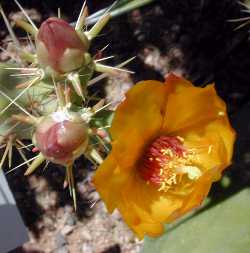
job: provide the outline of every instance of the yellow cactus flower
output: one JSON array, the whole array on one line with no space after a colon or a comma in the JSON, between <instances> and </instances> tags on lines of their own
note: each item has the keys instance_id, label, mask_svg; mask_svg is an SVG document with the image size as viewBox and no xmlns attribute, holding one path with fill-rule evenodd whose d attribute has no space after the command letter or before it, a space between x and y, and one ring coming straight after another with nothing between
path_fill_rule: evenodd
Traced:
<instances>
[{"instance_id":1,"label":"yellow cactus flower","mask_svg":"<svg viewBox=\"0 0 250 253\"><path fill-rule=\"evenodd\" d=\"M113 141L111 153L98 169L93 179L94 184L110 212L117 208L128 225L136 234L141 239L146 235L155 237L161 235L164 230L164 223L170 223L194 208L198 207L207 195L212 183L220 178L222 172L231 162L235 133L229 122L225 104L218 96L213 85L209 85L204 88L195 87L188 81L171 73L166 80L165 84L157 81L143 81L137 84L127 93L125 101L118 107L110 130Z\"/></svg>"}]
</instances>

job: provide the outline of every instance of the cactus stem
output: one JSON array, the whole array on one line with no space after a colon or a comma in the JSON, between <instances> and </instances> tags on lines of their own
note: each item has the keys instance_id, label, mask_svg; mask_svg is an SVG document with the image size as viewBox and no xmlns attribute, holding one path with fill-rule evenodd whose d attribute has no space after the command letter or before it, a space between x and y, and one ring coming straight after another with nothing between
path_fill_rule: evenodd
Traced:
<instances>
[{"instance_id":1,"label":"cactus stem","mask_svg":"<svg viewBox=\"0 0 250 253\"><path fill-rule=\"evenodd\" d=\"M15 99L10 98L8 95L1 91L0 90L0 94L6 98L11 101L1 112L0 110L0 115L1 115L7 110L9 109L12 104L14 104L21 110L26 114L30 116L30 117L34 117L32 115L19 105L16 102L25 92L37 82L41 79L41 77L37 77L32 80L31 80L29 84L23 91L19 93L19 95L15 97Z\"/></svg>"},{"instance_id":2,"label":"cactus stem","mask_svg":"<svg viewBox=\"0 0 250 253\"><path fill-rule=\"evenodd\" d=\"M107 14L103 15L91 29L87 32L85 32L86 35L89 40L93 40L101 31L108 22L109 21L111 16L110 15L108 12Z\"/></svg>"},{"instance_id":3,"label":"cactus stem","mask_svg":"<svg viewBox=\"0 0 250 253\"><path fill-rule=\"evenodd\" d=\"M118 73L116 72L124 72L132 74L135 74L133 73L135 72L124 69L122 69L117 67L107 66L102 64L96 63L95 65L95 69L97 72L106 73L114 75Z\"/></svg>"},{"instance_id":4,"label":"cactus stem","mask_svg":"<svg viewBox=\"0 0 250 253\"><path fill-rule=\"evenodd\" d=\"M85 0L82 6L80 13L78 17L78 19L75 26L75 30L77 31L81 31L85 23L85 20L87 16L88 12L86 4L86 0Z\"/></svg>"},{"instance_id":5,"label":"cactus stem","mask_svg":"<svg viewBox=\"0 0 250 253\"><path fill-rule=\"evenodd\" d=\"M25 172L24 175L27 176L31 174L46 160L44 156L43 157L42 153L39 153L38 157L37 155L36 157L32 162L31 164ZM25 162L27 163L30 161Z\"/></svg>"},{"instance_id":6,"label":"cactus stem","mask_svg":"<svg viewBox=\"0 0 250 253\"><path fill-rule=\"evenodd\" d=\"M90 86L94 84L107 77L109 75L106 73L104 73L94 78L88 82L87 86ZM136 58L137 57L133 57L129 59L114 67L120 68L126 65Z\"/></svg>"},{"instance_id":7,"label":"cactus stem","mask_svg":"<svg viewBox=\"0 0 250 253\"><path fill-rule=\"evenodd\" d=\"M28 111L18 104L13 100L6 94L4 92L0 91L0 94L6 98L11 101L11 103L3 109L0 113L0 115L2 114L13 104L26 114L31 118L33 118L35 120L36 118L28 112Z\"/></svg>"},{"instance_id":8,"label":"cactus stem","mask_svg":"<svg viewBox=\"0 0 250 253\"><path fill-rule=\"evenodd\" d=\"M81 84L80 77L79 79L79 74L77 73L71 73L67 76L68 80L72 83L72 85L78 96L82 97L83 101L85 101L85 97L84 93L85 93Z\"/></svg>"},{"instance_id":9,"label":"cactus stem","mask_svg":"<svg viewBox=\"0 0 250 253\"><path fill-rule=\"evenodd\" d=\"M29 16L18 1L16 0L14 0L17 5L22 12L26 18L36 31L38 31L38 29Z\"/></svg>"},{"instance_id":10,"label":"cactus stem","mask_svg":"<svg viewBox=\"0 0 250 253\"><path fill-rule=\"evenodd\" d=\"M23 20L19 19L15 20L15 22L16 26L20 27L28 33L35 37L37 33L37 30L35 29L34 28L32 25Z\"/></svg>"}]
</instances>

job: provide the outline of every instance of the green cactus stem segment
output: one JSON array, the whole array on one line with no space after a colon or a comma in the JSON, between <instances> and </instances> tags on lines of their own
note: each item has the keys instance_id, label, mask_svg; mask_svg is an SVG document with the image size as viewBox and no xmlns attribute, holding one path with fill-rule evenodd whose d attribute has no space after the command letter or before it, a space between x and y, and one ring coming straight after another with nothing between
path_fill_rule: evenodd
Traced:
<instances>
[{"instance_id":1,"label":"green cactus stem segment","mask_svg":"<svg viewBox=\"0 0 250 253\"><path fill-rule=\"evenodd\" d=\"M1 95L5 97L9 100L12 101L0 112L0 116L1 115L10 108L11 105L14 104L22 110L31 117L33 116L31 115L24 109L22 109L22 107L18 105L16 101L25 93L27 92L29 88L30 88L39 81L42 77L39 76L33 79L29 82L28 86L13 99L12 99L6 94L1 91L0 90Z\"/></svg>"}]
</instances>

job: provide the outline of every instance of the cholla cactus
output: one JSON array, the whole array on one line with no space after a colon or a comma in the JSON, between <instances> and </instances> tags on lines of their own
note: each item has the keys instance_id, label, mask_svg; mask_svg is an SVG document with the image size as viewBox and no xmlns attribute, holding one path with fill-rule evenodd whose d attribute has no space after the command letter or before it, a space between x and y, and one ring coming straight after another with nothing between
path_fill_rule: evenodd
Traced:
<instances>
[{"instance_id":1,"label":"cholla cactus","mask_svg":"<svg viewBox=\"0 0 250 253\"><path fill-rule=\"evenodd\" d=\"M105 132L100 133L95 126L94 115L108 106L101 100L93 107L86 106L86 101L91 99L88 94L88 87L108 74L115 74L119 71L128 71L120 68L129 62L132 58L116 67L112 67L101 64L100 62L110 57L96 60L88 51L93 41L110 19L109 9L105 12L89 31L85 31L85 23L87 15L87 7L85 1L74 28L67 22L57 17L53 17L45 20L38 29L19 3L15 1L22 11L27 20L16 20L16 25L24 29L29 35L30 42L35 45L34 52L29 52L23 47L14 33L1 7L0 10L13 41L17 49L18 56L20 61L10 65L2 65L2 70L8 73L8 81L13 84L7 87L6 82L1 82L0 116L2 119L0 129L2 147L6 148L0 164L1 168L8 154L9 164L11 168L11 160L12 146L25 147L22 141L24 139L30 139L34 145L33 152L39 152L39 154L28 161L23 152L18 149L25 162L10 171L27 164L28 168L24 175L29 175L35 170L46 160L66 167L65 183L69 186L76 207L76 201L72 168L75 159L82 155L94 163L101 164L102 156L98 149L94 148L93 141L99 141L102 146L107 140ZM95 79L91 79L95 71L104 73ZM17 82L16 76L24 78L24 82Z\"/></svg>"}]
</instances>

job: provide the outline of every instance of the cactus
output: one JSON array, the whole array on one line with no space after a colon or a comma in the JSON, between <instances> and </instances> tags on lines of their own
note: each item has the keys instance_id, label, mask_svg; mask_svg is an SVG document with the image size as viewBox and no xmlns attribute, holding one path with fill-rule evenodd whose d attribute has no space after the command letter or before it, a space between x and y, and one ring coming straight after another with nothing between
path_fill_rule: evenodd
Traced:
<instances>
[{"instance_id":1,"label":"cactus","mask_svg":"<svg viewBox=\"0 0 250 253\"><path fill-rule=\"evenodd\" d=\"M0 11L16 49L18 59L14 59L14 63L0 63L0 140L1 146L4 150L0 163L0 169L8 157L10 172L24 165L29 166L24 175L32 174L45 160L66 167L65 185L68 185L76 207L76 198L74 185L73 166L75 159L82 155L97 165L101 163L103 154L94 144L98 143L108 153L109 140L107 131L103 123L105 119L105 111L110 115L107 110L108 105L104 105L103 100L97 101L94 106L88 106L90 98L88 91L88 87L110 74L113 75L120 71L131 72L122 68L134 58L132 58L114 67L100 63L110 57L96 60L88 51L95 38L109 21L111 17L153 1L152 0L136 1L130 1L126 6L124 1L117 2L117 9L111 10L114 6L98 12L91 17L87 17L87 6L85 1L74 27L59 17L53 17L45 20L38 29L17 0L15 1L27 20L20 19L15 21L15 25L26 31L31 44L35 46L33 51L29 52L22 46L15 34L1 6ZM22 140L30 140L33 152L39 153L28 161L21 149L26 147ZM15 146L25 162L11 169L12 152ZM90 30L86 31L86 24L92 23L93 19L97 21ZM92 78L95 72L103 73L96 78ZM96 114L100 115L99 120L95 119Z\"/></svg>"}]
</instances>

